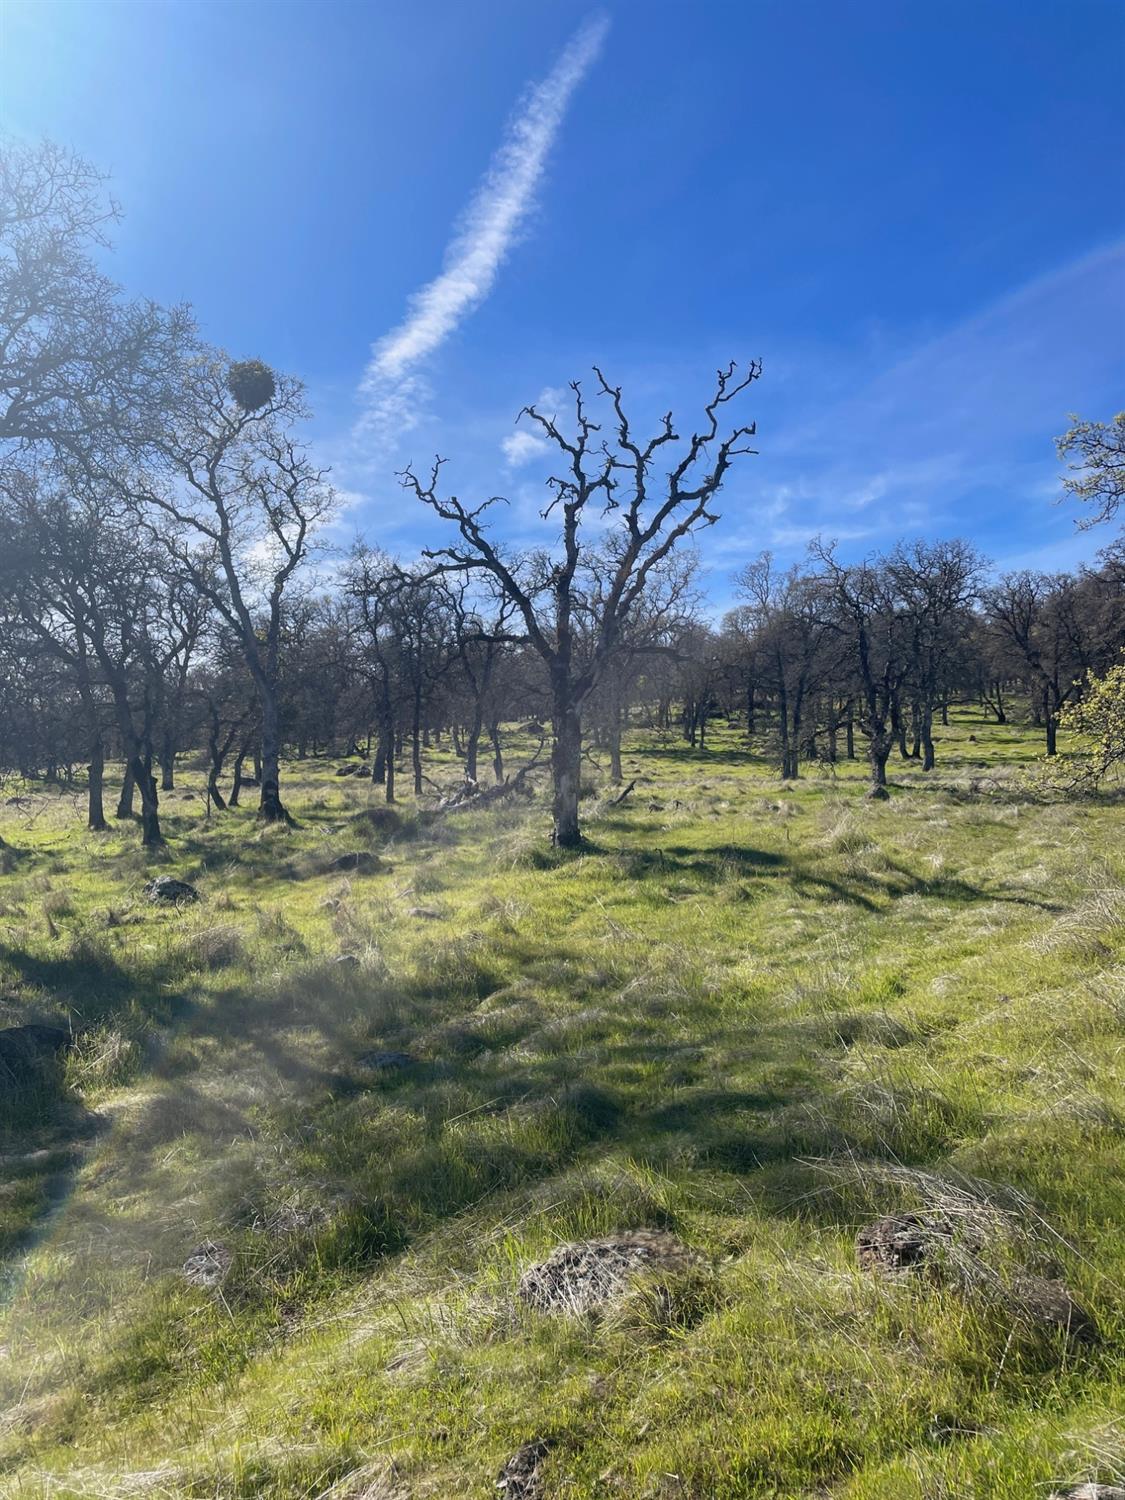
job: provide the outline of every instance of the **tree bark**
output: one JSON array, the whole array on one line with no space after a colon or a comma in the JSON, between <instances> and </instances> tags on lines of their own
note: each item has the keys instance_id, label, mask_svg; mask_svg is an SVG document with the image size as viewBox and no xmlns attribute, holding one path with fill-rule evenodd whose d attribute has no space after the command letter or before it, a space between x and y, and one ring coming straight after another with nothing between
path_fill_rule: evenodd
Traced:
<instances>
[{"instance_id":1,"label":"tree bark","mask_svg":"<svg viewBox=\"0 0 1125 1500\"><path fill-rule=\"evenodd\" d=\"M267 823L291 821L280 797L280 720L276 694L270 689L263 690L259 683L262 712L260 791L259 816Z\"/></svg>"},{"instance_id":2,"label":"tree bark","mask_svg":"<svg viewBox=\"0 0 1125 1500\"><path fill-rule=\"evenodd\" d=\"M161 759L161 790L169 791L174 789L174 775L175 753L174 737L171 729L167 729L164 734L162 742Z\"/></svg>"},{"instance_id":3,"label":"tree bark","mask_svg":"<svg viewBox=\"0 0 1125 1500\"><path fill-rule=\"evenodd\" d=\"M553 786L553 842L560 847L578 847L582 842L579 821L579 802L582 734L579 713L570 702L568 692L556 690L553 719L554 740L551 759Z\"/></svg>"},{"instance_id":4,"label":"tree bark","mask_svg":"<svg viewBox=\"0 0 1125 1500\"><path fill-rule=\"evenodd\" d=\"M103 799L104 773L104 744L99 733L92 744L88 770L88 828L93 831L104 831L107 826L104 814Z\"/></svg>"},{"instance_id":5,"label":"tree bark","mask_svg":"<svg viewBox=\"0 0 1125 1500\"><path fill-rule=\"evenodd\" d=\"M127 761L125 766L124 777L115 815L119 819L132 818L134 811L134 801L135 781L131 762Z\"/></svg>"}]
</instances>

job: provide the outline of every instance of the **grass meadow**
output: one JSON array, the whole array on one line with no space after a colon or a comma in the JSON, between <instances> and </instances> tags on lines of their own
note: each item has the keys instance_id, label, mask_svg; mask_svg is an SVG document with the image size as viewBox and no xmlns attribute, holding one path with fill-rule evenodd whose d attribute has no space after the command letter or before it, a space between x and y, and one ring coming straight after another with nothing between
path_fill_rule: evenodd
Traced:
<instances>
[{"instance_id":1,"label":"grass meadow","mask_svg":"<svg viewBox=\"0 0 1125 1500\"><path fill-rule=\"evenodd\" d=\"M1037 800L1021 777L1040 752L1039 735L961 710L940 737L935 773L893 760L891 801L865 802L863 763L815 768L787 787L732 727L699 754L675 737L636 731L624 757L634 794L613 808L606 767L591 762L584 851L552 851L543 797L438 818L406 801L389 812L365 778L336 776L337 761L288 764L283 777L296 828L259 827L251 807L205 818L201 769L185 763L163 805L168 855L147 860L133 824L86 833L80 793L8 782L0 818L0 1024L75 1022L80 1036L60 1073L0 1098L0 1494L31 1497L391 1500L494 1495L501 1466L526 1442L548 1445L527 1500L726 1500L775 1496L870 1500L1029 1500L1064 1485L1125 1474L1125 800ZM520 1274L562 1242L642 1228L668 1230L696 1253L689 1266L638 1280L600 1314L550 1316L515 1296ZM988 1228L975 1275L879 1277L856 1265L855 1232L880 1214L937 1207ZM1041 1321L1019 1293L1028 1276L1062 1278L1098 1325L1081 1344ZM155 871L194 882L203 899L183 909L150 906L140 890ZM185 1258L206 1245L221 1248L225 1274L212 1286L184 1278ZM439 784L457 779L453 757L432 751L426 771ZM377 856L369 870L331 868L359 849Z\"/></svg>"}]
</instances>

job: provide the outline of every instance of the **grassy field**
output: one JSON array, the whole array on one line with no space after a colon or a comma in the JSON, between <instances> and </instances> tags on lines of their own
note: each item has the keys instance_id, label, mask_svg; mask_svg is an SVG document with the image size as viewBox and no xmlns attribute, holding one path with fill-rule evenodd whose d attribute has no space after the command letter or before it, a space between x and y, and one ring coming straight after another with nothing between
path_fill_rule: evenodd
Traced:
<instances>
[{"instance_id":1,"label":"grassy field","mask_svg":"<svg viewBox=\"0 0 1125 1500\"><path fill-rule=\"evenodd\" d=\"M941 737L935 774L892 762L893 799L864 803L862 764L786 786L728 730L705 755L638 733L625 760L638 789L617 809L593 765L585 851L563 857L545 846L542 802L432 819L405 805L389 818L366 782L319 763L286 768L296 830L258 829L251 808L206 821L192 768L165 803L169 855L156 869L196 882L204 899L182 911L149 906L135 828L91 836L71 795L37 790L0 813L8 853L0 883L0 1024L75 1018L84 1031L58 1085L5 1092L0 1114L0 1493L23 1497L484 1498L833 1496L848 1500L1047 1496L1054 1486L1125 1473L1125 802L1037 803L1019 780L1039 737L965 713ZM637 1280L596 1315L564 1316L528 1308L515 1293L522 1273L562 1242L636 1229L666 1229L695 1253L691 1262ZM940 1275L879 1276L857 1266L853 1239L868 1220L909 1208L948 1214L969 1249ZM1061 1277L1097 1322L1096 1339L1070 1339L1040 1315L1029 1276ZM547 1443L536 1479L496 1490L501 1465L533 1439ZM184 1278L184 1259L208 1241L226 1273L211 1287ZM341 853L373 850L379 866L353 875L329 868ZM454 763L432 755L429 774L452 781Z\"/></svg>"}]
</instances>

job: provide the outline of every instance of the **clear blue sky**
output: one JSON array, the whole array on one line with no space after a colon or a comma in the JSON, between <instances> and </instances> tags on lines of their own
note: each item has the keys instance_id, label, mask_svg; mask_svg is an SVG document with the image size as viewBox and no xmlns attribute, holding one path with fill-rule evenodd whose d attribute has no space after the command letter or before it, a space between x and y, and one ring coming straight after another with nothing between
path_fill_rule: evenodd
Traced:
<instances>
[{"instance_id":1,"label":"clear blue sky","mask_svg":"<svg viewBox=\"0 0 1125 1500\"><path fill-rule=\"evenodd\" d=\"M673 404L685 422L720 360L761 355L766 371L752 398L762 457L748 460L724 495L724 518L704 547L716 600L726 599L730 570L765 546L795 556L813 532L837 535L852 553L910 534L968 535L999 562L1062 567L1106 540L1074 537L1072 514L1056 506L1058 466L1051 443L1072 410L1103 418L1125 406L1125 4L1120 0L976 0L972 3L606 0L607 33L561 112L534 198L486 293L408 373L413 430L355 428L372 399L358 394L373 345L403 322L410 296L432 280L528 88L549 75L591 8L559 3L254 0L0 0L0 108L7 133L67 142L109 171L125 210L112 269L130 291L193 303L206 334L240 356L259 355L304 377L317 410L315 442L352 499L345 526L407 554L426 531L393 482L393 469L442 448L462 494L506 492L514 502L504 522L514 538L535 536L540 455L502 450L519 406L601 361L647 412Z\"/></svg>"}]
</instances>

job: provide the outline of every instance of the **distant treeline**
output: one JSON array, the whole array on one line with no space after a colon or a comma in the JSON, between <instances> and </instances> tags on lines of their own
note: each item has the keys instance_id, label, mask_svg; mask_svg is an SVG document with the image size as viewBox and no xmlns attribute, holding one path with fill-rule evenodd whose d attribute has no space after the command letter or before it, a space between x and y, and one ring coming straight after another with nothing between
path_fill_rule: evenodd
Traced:
<instances>
[{"instance_id":1,"label":"distant treeline","mask_svg":"<svg viewBox=\"0 0 1125 1500\"><path fill-rule=\"evenodd\" d=\"M667 414L648 437L636 432L621 391L596 368L588 390L573 383L566 418L531 407L521 414L558 461L547 488L548 547L511 551L489 529L491 498L469 505L443 491L441 459L428 473L399 475L409 496L444 522L446 542L406 565L361 542L333 569L309 567L337 496L298 436L306 411L301 384L255 360L237 360L203 343L188 311L126 298L94 260L115 212L95 171L65 151L49 145L0 149L0 770L66 780L85 765L90 828L105 828L104 767L112 759L126 766L116 814L139 813L144 844L161 843L160 793L174 786L177 755L202 755L214 808L237 802L251 766L261 817L283 821L282 757L358 753L389 801L405 764L415 795L428 792L424 750L438 740L460 757L469 783L508 776L503 726L520 725L549 752L554 839L577 844L584 757L594 741L620 781L622 732L631 721L652 724L704 747L712 718L737 719L791 778L806 760L865 755L874 795L882 795L892 751L935 764L933 725L955 698L972 698L1003 722L1013 696L1027 702L1053 754L1061 712L1125 645L1124 553L1110 551L1097 569L993 578L965 542L916 542L859 563L844 563L830 544L815 544L804 566L780 572L764 554L739 575L742 604L715 630L702 615L692 538L719 519L715 505L733 464L753 455L754 424L732 415L762 371L756 362L720 369L690 433ZM1071 489L1108 519L1117 507L1119 432L1083 423L1067 437L1082 461Z\"/></svg>"}]
</instances>

